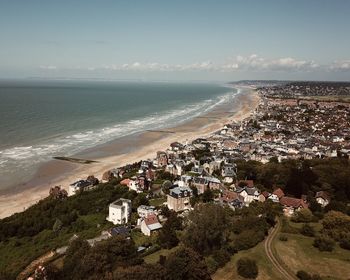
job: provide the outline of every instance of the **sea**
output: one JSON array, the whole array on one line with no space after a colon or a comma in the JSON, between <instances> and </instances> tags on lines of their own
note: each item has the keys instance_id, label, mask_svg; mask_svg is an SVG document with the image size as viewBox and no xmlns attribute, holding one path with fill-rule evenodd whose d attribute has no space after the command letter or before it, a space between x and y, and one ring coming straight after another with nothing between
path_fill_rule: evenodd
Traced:
<instances>
[{"instance_id":1,"label":"sea","mask_svg":"<svg viewBox=\"0 0 350 280\"><path fill-rule=\"evenodd\" d=\"M123 81L103 81L31 80L20 80L0 81L0 190L9 186L19 174L30 176L39 165L50 160L55 156L71 156L84 150L118 138L151 129L159 129L175 126L192 119L213 109L219 105L234 99L239 91L226 85L213 83L190 83Z\"/></svg>"}]
</instances>

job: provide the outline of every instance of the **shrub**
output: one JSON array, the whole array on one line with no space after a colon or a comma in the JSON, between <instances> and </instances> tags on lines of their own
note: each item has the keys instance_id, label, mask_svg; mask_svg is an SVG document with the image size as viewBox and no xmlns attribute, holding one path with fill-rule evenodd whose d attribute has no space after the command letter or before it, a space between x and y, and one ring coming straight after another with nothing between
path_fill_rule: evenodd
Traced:
<instances>
[{"instance_id":1,"label":"shrub","mask_svg":"<svg viewBox=\"0 0 350 280\"><path fill-rule=\"evenodd\" d=\"M301 229L301 234L302 234L306 236L312 237L315 236L315 231L314 229L310 224L306 223L304 224L303 225Z\"/></svg>"},{"instance_id":2,"label":"shrub","mask_svg":"<svg viewBox=\"0 0 350 280\"><path fill-rule=\"evenodd\" d=\"M313 246L317 248L321 251L332 251L334 249L335 243L333 240L328 237L324 236L316 237L313 243Z\"/></svg>"},{"instance_id":3,"label":"shrub","mask_svg":"<svg viewBox=\"0 0 350 280\"><path fill-rule=\"evenodd\" d=\"M296 275L299 279L304 280L321 280L321 277L317 274L311 275L308 273L302 270L301 270L299 271L298 271Z\"/></svg>"},{"instance_id":4,"label":"shrub","mask_svg":"<svg viewBox=\"0 0 350 280\"><path fill-rule=\"evenodd\" d=\"M245 250L251 248L255 246L264 239L265 235L264 232L251 230L245 230L239 234L234 242L234 249L238 251L241 250Z\"/></svg>"},{"instance_id":5,"label":"shrub","mask_svg":"<svg viewBox=\"0 0 350 280\"><path fill-rule=\"evenodd\" d=\"M249 278L254 279L257 277L258 273L258 268L255 260L254 260L247 258L242 258L237 261L237 273L241 276L245 278Z\"/></svg>"},{"instance_id":6,"label":"shrub","mask_svg":"<svg viewBox=\"0 0 350 280\"><path fill-rule=\"evenodd\" d=\"M306 209L302 209L299 211L295 212L295 213L292 218L292 221L297 222L301 222L305 223L310 222L313 220L313 215L311 211L309 209L305 208Z\"/></svg>"},{"instance_id":7,"label":"shrub","mask_svg":"<svg viewBox=\"0 0 350 280\"><path fill-rule=\"evenodd\" d=\"M284 242L288 241L288 237L285 235L280 235L279 238L279 240Z\"/></svg>"},{"instance_id":8,"label":"shrub","mask_svg":"<svg viewBox=\"0 0 350 280\"><path fill-rule=\"evenodd\" d=\"M212 255L213 258L216 262L218 266L218 267L222 267L230 260L231 256L229 252L223 248L224 249L214 251Z\"/></svg>"},{"instance_id":9,"label":"shrub","mask_svg":"<svg viewBox=\"0 0 350 280\"><path fill-rule=\"evenodd\" d=\"M347 237L342 239L341 239L339 243L340 247L347 250L350 250L350 236Z\"/></svg>"}]
</instances>

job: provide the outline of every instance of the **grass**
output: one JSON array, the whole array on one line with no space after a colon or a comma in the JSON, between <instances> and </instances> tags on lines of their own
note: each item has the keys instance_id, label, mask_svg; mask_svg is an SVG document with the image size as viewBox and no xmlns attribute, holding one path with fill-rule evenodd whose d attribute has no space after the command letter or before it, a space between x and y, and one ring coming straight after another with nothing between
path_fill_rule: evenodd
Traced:
<instances>
[{"instance_id":1,"label":"grass","mask_svg":"<svg viewBox=\"0 0 350 280\"><path fill-rule=\"evenodd\" d=\"M267 257L265 253L264 246L264 242L262 242L253 248L247 250L241 251L231 257L231 259L224 267L217 270L215 274L211 275L213 280L239 279L245 279L237 274L236 263L239 259L243 257L247 257L255 260L257 263L259 271L258 277L256 279L260 280L277 279L283 279L275 269Z\"/></svg>"},{"instance_id":2,"label":"grass","mask_svg":"<svg viewBox=\"0 0 350 280\"><path fill-rule=\"evenodd\" d=\"M133 240L136 246L141 246L145 244L150 243L154 244L157 237L156 238L156 233L152 234L151 236L147 236L143 234L140 230L132 230L131 233L131 237Z\"/></svg>"},{"instance_id":3,"label":"grass","mask_svg":"<svg viewBox=\"0 0 350 280\"><path fill-rule=\"evenodd\" d=\"M160 206L165 202L168 200L165 198L157 198L149 200L150 205L153 206Z\"/></svg>"},{"instance_id":4,"label":"grass","mask_svg":"<svg viewBox=\"0 0 350 280\"><path fill-rule=\"evenodd\" d=\"M167 256L171 253L176 251L177 250L179 246L169 249L162 249L152 254L148 255L144 257L144 261L149 264L153 264L158 262L161 255L166 256Z\"/></svg>"},{"instance_id":5,"label":"grass","mask_svg":"<svg viewBox=\"0 0 350 280\"><path fill-rule=\"evenodd\" d=\"M314 238L308 237L298 234L292 234L284 233L282 234L288 237L288 241L282 242L277 237L274 241L274 247L280 259L295 273L299 270L304 270L315 275L317 273L325 279L348 279L347 275L350 275L350 251L342 249L337 245L332 252L321 252L316 248L312 246Z\"/></svg>"}]
</instances>

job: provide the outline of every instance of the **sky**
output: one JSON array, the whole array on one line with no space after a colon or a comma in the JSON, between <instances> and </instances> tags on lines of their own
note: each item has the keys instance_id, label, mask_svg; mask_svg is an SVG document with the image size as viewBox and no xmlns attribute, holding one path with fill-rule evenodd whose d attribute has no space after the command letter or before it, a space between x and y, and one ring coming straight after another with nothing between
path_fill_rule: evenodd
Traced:
<instances>
[{"instance_id":1,"label":"sky","mask_svg":"<svg viewBox=\"0 0 350 280\"><path fill-rule=\"evenodd\" d=\"M330 80L350 81L350 1L346 0L203 0L159 0L73 0L0 0L0 78L26 78L30 77L59 78L137 79L148 80L205 80L232 81L244 79Z\"/></svg>"}]
</instances>

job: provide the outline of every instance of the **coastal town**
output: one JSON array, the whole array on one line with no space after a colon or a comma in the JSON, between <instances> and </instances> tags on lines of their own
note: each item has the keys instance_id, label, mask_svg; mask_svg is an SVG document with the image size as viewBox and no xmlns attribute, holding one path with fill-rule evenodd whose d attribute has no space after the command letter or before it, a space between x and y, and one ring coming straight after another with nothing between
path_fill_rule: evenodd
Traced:
<instances>
[{"instance_id":1,"label":"coastal town","mask_svg":"<svg viewBox=\"0 0 350 280\"><path fill-rule=\"evenodd\" d=\"M275 224L278 215L275 209L279 209L283 221L303 219L305 215L317 216L326 209L334 209L330 205L339 197L328 184L321 184L316 187L312 186L299 192L290 187L292 179L284 180L273 179L279 174L267 175L262 180L246 164L265 166L282 165L291 161L303 164L308 161L340 159L348 162L350 155L350 84L306 83L261 84L257 81L240 82L238 86L248 86L259 95L259 103L247 119L229 122L209 136L198 138L192 141L174 142L165 150L156 152L154 158L141 160L135 163L107 170L102 174L92 174L86 178L79 178L68 186L53 186L49 192L49 198L60 201L67 201L71 198L80 197L79 201L84 201L84 196L109 186L117 186L133 195L124 195L100 207L105 208L104 224L98 235L88 240L91 247L114 237L131 238L136 243L138 254L146 257L163 251L162 246L170 240L175 231L168 230L171 219L189 220L203 205L211 205L223 209L228 209L240 217L244 211L256 211L256 207L267 208L259 216L268 220L270 214L274 212L270 225L260 237L254 232L257 242L247 247L241 247L235 243L233 252L252 247L264 239L270 226L272 231L279 229ZM44 260L40 266L32 266L22 272L20 279L40 279L34 275L45 274ZM296 279L288 270L274 264L281 274L283 279ZM67 244L63 247L55 248L52 254L57 258L66 254L68 249ZM63 223L57 216L54 228L61 228ZM214 273L221 265L217 264L209 273ZM78 238L80 234L74 234L70 241ZM339 91L342 97L334 99ZM169 234L165 241L160 237ZM309 167L305 167L306 171L312 172ZM164 248L173 248L167 244ZM303 166L294 170L300 170Z\"/></svg>"},{"instance_id":2,"label":"coastal town","mask_svg":"<svg viewBox=\"0 0 350 280\"><path fill-rule=\"evenodd\" d=\"M182 211L190 211L192 207L190 199L193 195L194 188L197 194L202 194L208 189L216 192L215 203L227 204L233 209L249 206L252 201L264 202L267 198L283 206L285 215L291 216L296 211L309 206L305 197L287 197L281 188L277 188L271 192L261 191L254 185L254 180L237 180L237 168L235 160L255 161L266 163L274 159L279 162L289 159L315 159L344 157L349 159L350 153L350 101L333 101L314 99L301 99L297 96L309 96L310 91L313 96L318 92L322 93L316 96L333 95L336 90L341 90L342 94L350 96L350 86L339 85L333 86L318 84L288 85L284 87L262 87L257 90L260 97L259 106L253 112L250 117L240 122L227 123L223 128L207 138L199 138L190 143L173 142L166 151L159 151L154 159L143 160L139 163L137 173L130 177L125 177L132 167L128 166L112 169L103 174L101 181L106 182L114 178L122 179L120 183L137 192L152 193L157 171L162 170L173 176L168 194L161 192L168 197L165 203L168 208L177 212ZM78 192L92 189L94 185L98 185L98 180L93 177L73 183L69 186L68 194L72 195ZM330 198L326 191L322 190L314 194L317 201L324 207L330 202ZM122 220L127 220L127 214L123 217L119 214L118 221L114 224L120 224ZM195 155L193 151L202 151L203 156L199 157ZM130 213L129 206L119 213ZM110 215L115 215L112 210L114 206L110 204ZM153 217L156 213L152 210L149 214ZM147 215L142 215L141 219L146 219Z\"/></svg>"}]
</instances>

